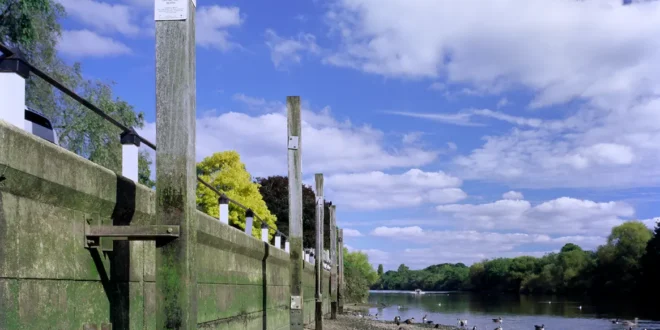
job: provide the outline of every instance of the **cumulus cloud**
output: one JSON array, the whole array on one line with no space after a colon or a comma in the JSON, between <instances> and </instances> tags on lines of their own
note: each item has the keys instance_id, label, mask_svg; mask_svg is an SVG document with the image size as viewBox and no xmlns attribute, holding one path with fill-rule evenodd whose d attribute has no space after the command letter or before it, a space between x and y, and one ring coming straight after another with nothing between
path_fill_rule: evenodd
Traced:
<instances>
[{"instance_id":1,"label":"cumulus cloud","mask_svg":"<svg viewBox=\"0 0 660 330\"><path fill-rule=\"evenodd\" d=\"M347 121L340 122L334 118L329 107L318 110L302 109L302 138L303 169L305 173L321 172L330 175L339 172L356 172L416 167L428 164L436 159L438 154L436 151L407 146L387 145L384 139L385 133L372 127L355 125ZM277 111L253 115L236 112L223 113L219 115L209 112L200 115L197 120L196 154L198 161L218 151L237 150L252 176L286 175L287 161L287 121L285 108ZM153 141L155 135L155 123L147 123L140 133Z\"/></svg>"},{"instance_id":2,"label":"cumulus cloud","mask_svg":"<svg viewBox=\"0 0 660 330\"><path fill-rule=\"evenodd\" d=\"M130 48L124 44L111 38L101 36L94 32L87 30L64 30L57 45L58 52L73 58L94 57L105 57L129 54L132 52Z\"/></svg>"},{"instance_id":3,"label":"cumulus cloud","mask_svg":"<svg viewBox=\"0 0 660 330\"><path fill-rule=\"evenodd\" d=\"M198 7L196 15L196 43L202 47L218 49L222 51L226 51L239 46L238 44L231 41L228 29L233 27L237 27L241 25L243 21L240 14L240 9L237 7L226 7L215 5Z\"/></svg>"},{"instance_id":4,"label":"cumulus cloud","mask_svg":"<svg viewBox=\"0 0 660 330\"><path fill-rule=\"evenodd\" d=\"M267 29L265 33L266 40L266 44L269 48L271 53L271 60L276 68L292 63L300 63L302 60L303 54L306 53L315 55L320 53L320 47L317 45L315 36L308 33L301 33L294 37L288 38L280 37L273 29Z\"/></svg>"},{"instance_id":5,"label":"cumulus cloud","mask_svg":"<svg viewBox=\"0 0 660 330\"><path fill-rule=\"evenodd\" d=\"M382 226L374 229L370 235L380 239L401 241L410 246L399 253L389 255L393 260L386 261L391 267L395 267L402 262L409 266L425 267L429 265L448 262L462 262L468 265L486 258L507 257L514 257L526 255L539 257L549 252L558 251L565 243L575 243L586 249L594 249L605 242L605 236L563 236L553 237L543 234L511 233L486 232L469 230L465 231L443 230L423 230L420 226L400 227L390 227ZM519 248L533 245L535 249L523 252Z\"/></svg>"},{"instance_id":6,"label":"cumulus cloud","mask_svg":"<svg viewBox=\"0 0 660 330\"><path fill-rule=\"evenodd\" d=\"M349 208L366 210L387 209L416 206L426 203L444 204L457 202L466 198L467 194L459 188L462 183L460 179L447 174L441 171L433 172L427 172L417 169L412 169L400 174L389 174L378 171L357 173L331 175L325 179L325 184L332 199L338 203Z\"/></svg>"},{"instance_id":7,"label":"cumulus cloud","mask_svg":"<svg viewBox=\"0 0 660 330\"><path fill-rule=\"evenodd\" d=\"M522 193L515 191L511 191L504 193L502 196L503 199L508 200L520 200L524 199L524 197Z\"/></svg>"},{"instance_id":8,"label":"cumulus cloud","mask_svg":"<svg viewBox=\"0 0 660 330\"><path fill-rule=\"evenodd\" d=\"M342 228L344 237L359 237L363 236L359 230L346 228Z\"/></svg>"},{"instance_id":9,"label":"cumulus cloud","mask_svg":"<svg viewBox=\"0 0 660 330\"><path fill-rule=\"evenodd\" d=\"M142 31L136 21L135 11L130 6L119 4L112 4L100 1L88 0L58 0L65 8L67 13L82 23L93 28L99 32L116 32L133 37Z\"/></svg>"},{"instance_id":10,"label":"cumulus cloud","mask_svg":"<svg viewBox=\"0 0 660 330\"><path fill-rule=\"evenodd\" d=\"M533 233L573 235L578 234L595 234L605 235L612 227L621 224L625 219L634 216L634 208L623 202L597 202L566 197L562 197L533 206L529 201L518 199L514 200L506 199L484 204L460 204L442 205L435 207L440 213L451 217L457 226L493 230L516 230Z\"/></svg>"},{"instance_id":11,"label":"cumulus cloud","mask_svg":"<svg viewBox=\"0 0 660 330\"><path fill-rule=\"evenodd\" d=\"M660 30L655 22L660 21L660 3L656 1L643 2L632 6L622 6L618 0L594 1L554 1L532 0L523 2L510 0L482 3L471 1L414 1L337 0L326 15L330 30L340 42L325 62L384 76L433 80L432 89L460 88L480 94L487 93L498 94L521 89L533 96L529 107L536 108L563 104L573 100L576 108L570 115L550 122L491 111L477 114L511 123L517 127L506 133L486 137L483 146L455 159L454 163L462 178L505 182L514 186L539 188L562 187L624 187L660 185L660 168L652 165L660 162L660 97L660 63L656 60L660 54L660 40L654 37ZM437 114L409 113L404 115L464 126L475 126L474 115L445 113ZM501 109L508 102L498 102Z\"/></svg>"}]
</instances>

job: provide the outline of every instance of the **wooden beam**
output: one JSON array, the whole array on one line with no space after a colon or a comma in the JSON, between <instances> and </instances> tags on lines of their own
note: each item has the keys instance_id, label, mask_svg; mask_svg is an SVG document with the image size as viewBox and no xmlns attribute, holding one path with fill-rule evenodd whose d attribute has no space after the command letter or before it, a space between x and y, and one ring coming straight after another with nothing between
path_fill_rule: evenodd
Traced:
<instances>
[{"instance_id":1,"label":"wooden beam","mask_svg":"<svg viewBox=\"0 0 660 330\"><path fill-rule=\"evenodd\" d=\"M290 270L290 291L291 297L290 320L290 330L303 330L304 325L303 304L303 283L302 279L303 271L303 239L302 235L303 231L302 214L302 174L301 149L302 145L301 132L301 121L300 100L300 96L287 96L287 125L288 135L287 139L288 147L287 155L288 159L289 228Z\"/></svg>"},{"instance_id":2,"label":"wooden beam","mask_svg":"<svg viewBox=\"0 0 660 330\"><path fill-rule=\"evenodd\" d=\"M133 225L129 226L119 226L105 225L103 226L86 226L85 231L85 235L88 237L102 237L125 238L136 240L151 240L173 238L178 238L180 235L180 226L176 225L157 225L137 226Z\"/></svg>"},{"instance_id":3,"label":"wooden beam","mask_svg":"<svg viewBox=\"0 0 660 330\"><path fill-rule=\"evenodd\" d=\"M180 225L180 237L172 241L156 241L156 329L197 329L197 293L195 257L197 234L195 139L196 125L196 84L195 3L190 0L174 1L156 0L155 18L156 70L156 138L158 148L156 152L156 220L159 225Z\"/></svg>"},{"instance_id":4,"label":"wooden beam","mask_svg":"<svg viewBox=\"0 0 660 330\"><path fill-rule=\"evenodd\" d=\"M339 264L338 271L338 294L337 298L338 310L339 315L344 313L343 309L344 305L344 287L345 289L344 280L345 282L344 275L344 254L343 233L343 229L338 229L338 242L339 256L338 260Z\"/></svg>"},{"instance_id":5,"label":"wooden beam","mask_svg":"<svg viewBox=\"0 0 660 330\"><path fill-rule=\"evenodd\" d=\"M330 233L330 275L331 305L331 319L336 319L337 315L337 238L336 215L336 206L332 204L329 208L330 221L329 225Z\"/></svg>"},{"instance_id":6,"label":"wooden beam","mask_svg":"<svg viewBox=\"0 0 660 330\"><path fill-rule=\"evenodd\" d=\"M323 246L324 237L323 233L324 225L324 212L325 204L323 188L323 174L317 173L315 175L316 193L316 214L315 212L316 228L315 232L316 234L315 262L316 296L315 326L316 330L323 330L323 299L322 295L323 283L323 255L324 251Z\"/></svg>"}]
</instances>

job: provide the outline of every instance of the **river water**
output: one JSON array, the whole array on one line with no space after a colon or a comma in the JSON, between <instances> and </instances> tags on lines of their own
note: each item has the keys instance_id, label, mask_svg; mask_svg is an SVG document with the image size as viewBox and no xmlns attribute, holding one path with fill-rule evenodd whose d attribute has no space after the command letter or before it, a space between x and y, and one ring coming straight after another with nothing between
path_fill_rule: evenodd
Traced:
<instances>
[{"instance_id":1,"label":"river water","mask_svg":"<svg viewBox=\"0 0 660 330\"><path fill-rule=\"evenodd\" d=\"M410 292L378 291L371 291L368 302L384 306L368 310L371 315L380 314L379 319L391 321L397 315L404 319L413 318L419 323L426 313L428 319L440 324L456 325L459 318L468 320L468 330L476 325L478 329L494 329L499 325L491 320L501 317L503 321L501 325L504 330L534 330L534 325L545 325L546 330L620 330L629 328L621 324L612 324L611 320L618 318L622 320L633 320L638 317L638 326L632 329L660 329L660 302L653 308L644 308L645 313L633 303L634 297L617 301L605 302L603 300L591 301L585 298L565 298L541 295L483 294L464 292L439 292L420 294L414 294Z\"/></svg>"}]
</instances>

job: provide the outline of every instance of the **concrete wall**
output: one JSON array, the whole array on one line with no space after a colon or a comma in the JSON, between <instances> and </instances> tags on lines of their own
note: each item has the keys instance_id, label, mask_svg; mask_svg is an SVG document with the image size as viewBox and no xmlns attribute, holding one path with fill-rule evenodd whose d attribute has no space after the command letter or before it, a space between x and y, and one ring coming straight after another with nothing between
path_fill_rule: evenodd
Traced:
<instances>
[{"instance_id":1,"label":"concrete wall","mask_svg":"<svg viewBox=\"0 0 660 330\"><path fill-rule=\"evenodd\" d=\"M0 172L6 179L0 183L0 330L31 329L82 329L83 324L112 323L114 329L155 329L155 242L134 242L103 240L101 249L85 249L84 224L125 225L149 225L155 223L154 192L74 154L0 121ZM289 255L204 214L198 212L199 222L196 261L198 269L198 327L206 329L287 329L289 324ZM313 265L305 263L304 311L306 323L314 323L314 280ZM329 273L324 271L324 311L329 314Z\"/></svg>"}]
</instances>

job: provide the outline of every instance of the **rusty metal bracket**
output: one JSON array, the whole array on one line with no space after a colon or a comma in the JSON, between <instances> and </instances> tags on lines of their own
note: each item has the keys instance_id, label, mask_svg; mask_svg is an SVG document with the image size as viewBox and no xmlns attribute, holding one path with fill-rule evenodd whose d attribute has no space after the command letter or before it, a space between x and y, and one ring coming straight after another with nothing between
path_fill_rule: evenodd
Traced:
<instances>
[{"instance_id":1,"label":"rusty metal bracket","mask_svg":"<svg viewBox=\"0 0 660 330\"><path fill-rule=\"evenodd\" d=\"M123 226L102 225L92 226L85 222L85 248L90 248L99 247L101 237L107 237L116 240L132 240L147 241L165 239L177 239L180 235L180 226L176 225L171 225Z\"/></svg>"}]
</instances>

